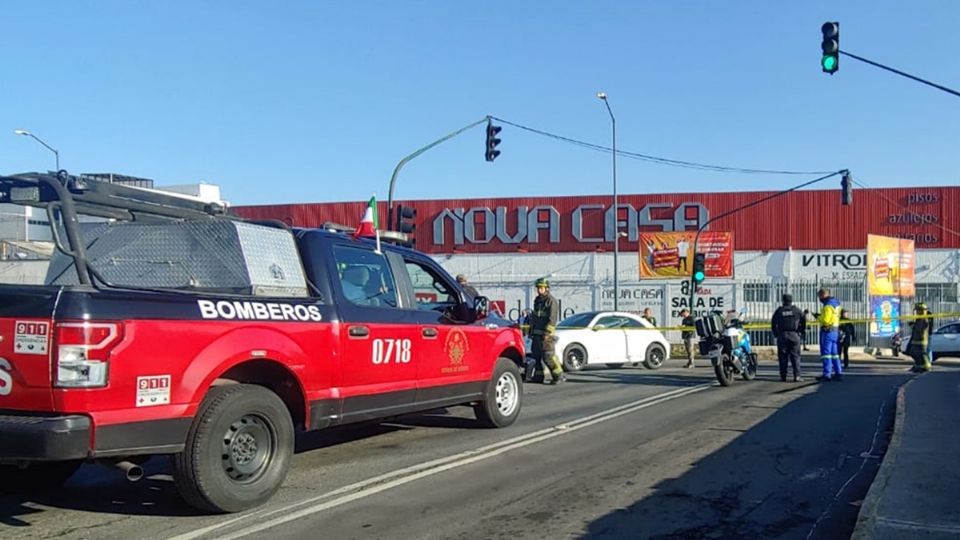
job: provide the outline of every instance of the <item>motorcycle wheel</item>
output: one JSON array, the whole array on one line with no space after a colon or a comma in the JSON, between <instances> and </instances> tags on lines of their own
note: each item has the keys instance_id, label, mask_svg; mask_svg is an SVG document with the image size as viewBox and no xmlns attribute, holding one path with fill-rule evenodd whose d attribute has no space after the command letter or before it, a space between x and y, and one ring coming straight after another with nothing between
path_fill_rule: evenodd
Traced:
<instances>
[{"instance_id":1,"label":"motorcycle wheel","mask_svg":"<svg viewBox=\"0 0 960 540\"><path fill-rule=\"evenodd\" d=\"M714 368L716 377L721 386L730 386L734 379L734 375L731 367L728 366L729 359L724 355L719 361L714 364Z\"/></svg>"},{"instance_id":2,"label":"motorcycle wheel","mask_svg":"<svg viewBox=\"0 0 960 540\"><path fill-rule=\"evenodd\" d=\"M745 357L745 365L741 375L744 380L752 380L756 378L758 362L755 354L751 353Z\"/></svg>"}]
</instances>

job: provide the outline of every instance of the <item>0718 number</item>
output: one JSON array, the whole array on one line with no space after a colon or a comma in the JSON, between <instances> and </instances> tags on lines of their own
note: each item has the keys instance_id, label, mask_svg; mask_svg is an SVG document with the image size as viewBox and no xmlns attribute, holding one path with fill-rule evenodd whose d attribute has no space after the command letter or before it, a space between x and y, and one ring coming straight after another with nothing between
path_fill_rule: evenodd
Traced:
<instances>
[{"instance_id":1,"label":"0718 number","mask_svg":"<svg viewBox=\"0 0 960 540\"><path fill-rule=\"evenodd\" d=\"M412 344L410 339L378 339L372 340L372 363L376 365L394 363L396 364L409 363L411 359L411 348Z\"/></svg>"}]
</instances>

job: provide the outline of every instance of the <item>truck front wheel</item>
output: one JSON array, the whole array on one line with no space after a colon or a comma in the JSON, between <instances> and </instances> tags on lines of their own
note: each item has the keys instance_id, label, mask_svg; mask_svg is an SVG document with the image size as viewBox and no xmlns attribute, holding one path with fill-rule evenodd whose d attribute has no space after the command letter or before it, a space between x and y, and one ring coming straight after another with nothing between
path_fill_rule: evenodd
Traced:
<instances>
[{"instance_id":1,"label":"truck front wheel","mask_svg":"<svg viewBox=\"0 0 960 540\"><path fill-rule=\"evenodd\" d=\"M499 358L495 366L492 377L487 386L484 400L474 405L475 415L482 426L492 428L506 427L512 424L519 415L522 401L522 388L520 372L516 364L508 358Z\"/></svg>"},{"instance_id":2,"label":"truck front wheel","mask_svg":"<svg viewBox=\"0 0 960 540\"><path fill-rule=\"evenodd\" d=\"M289 412L282 400L270 390L256 385L237 384L212 388L204 399L189 431L184 451L174 456L173 460L175 481L178 491L189 504L201 510L213 512L237 512L262 504L279 489L289 469L294 447L293 423Z\"/></svg>"}]
</instances>

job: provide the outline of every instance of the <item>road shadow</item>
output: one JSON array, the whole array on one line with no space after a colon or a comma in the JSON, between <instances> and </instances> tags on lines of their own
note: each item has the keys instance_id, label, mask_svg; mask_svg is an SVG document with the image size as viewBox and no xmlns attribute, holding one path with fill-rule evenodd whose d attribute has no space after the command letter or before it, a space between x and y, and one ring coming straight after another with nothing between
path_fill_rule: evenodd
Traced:
<instances>
[{"instance_id":1,"label":"road shadow","mask_svg":"<svg viewBox=\"0 0 960 540\"><path fill-rule=\"evenodd\" d=\"M57 508L96 513L144 516L184 517L207 515L184 503L174 484L169 456L155 456L143 464L145 478L138 482L127 482L120 472L99 464L85 464L61 487L22 494L12 493L0 493L0 538L15 534L15 529L31 527L29 517L44 512L44 507ZM295 453L301 453L380 436L394 432L413 429L418 425L437 427L464 427L468 419L453 417L444 420L446 409L438 409L429 413L397 418L389 421L369 422L336 427L318 431L298 434L295 443Z\"/></svg>"},{"instance_id":2,"label":"road shadow","mask_svg":"<svg viewBox=\"0 0 960 540\"><path fill-rule=\"evenodd\" d=\"M27 517L44 512L43 507L60 508L98 513L129 515L181 517L202 515L199 511L187 505L180 497L173 483L169 458L165 456L156 456L143 464L146 478L138 482L129 482L123 479L121 473L99 464L85 464L62 487L25 494L5 494L0 497L0 538L17 528L30 527Z\"/></svg>"},{"instance_id":3,"label":"road shadow","mask_svg":"<svg viewBox=\"0 0 960 540\"><path fill-rule=\"evenodd\" d=\"M718 450L696 462L681 476L660 481L647 495L633 503L590 522L581 538L608 539L698 540L706 538L752 540L776 538L793 539L817 539L850 538L859 510L859 506L881 462L877 459L862 460L859 456L873 446L873 455L885 453L893 423L895 390L910 377L894 374L883 377L866 377L850 383L819 386L817 390L794 400L748 430L719 426L710 430L736 437ZM856 385L856 399L851 399L852 385ZM878 423L881 402L885 410ZM622 489L632 490L629 481Z\"/></svg>"}]
</instances>

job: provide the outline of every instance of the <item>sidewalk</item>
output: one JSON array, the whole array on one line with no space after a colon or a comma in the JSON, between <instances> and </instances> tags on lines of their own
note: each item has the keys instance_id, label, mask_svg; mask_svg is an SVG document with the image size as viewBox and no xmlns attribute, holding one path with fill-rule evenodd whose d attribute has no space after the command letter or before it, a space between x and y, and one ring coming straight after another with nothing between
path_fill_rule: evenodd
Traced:
<instances>
[{"instance_id":1,"label":"sidewalk","mask_svg":"<svg viewBox=\"0 0 960 540\"><path fill-rule=\"evenodd\" d=\"M960 371L937 370L916 377L898 391L895 429L887 453L864 501L853 536L854 540L879 539L960 539L960 427L958 423L958 408L960 404Z\"/></svg>"}]
</instances>

